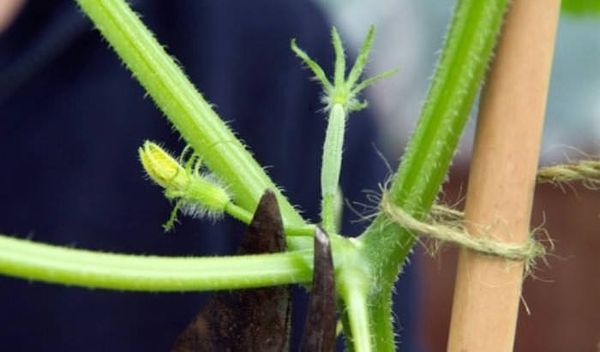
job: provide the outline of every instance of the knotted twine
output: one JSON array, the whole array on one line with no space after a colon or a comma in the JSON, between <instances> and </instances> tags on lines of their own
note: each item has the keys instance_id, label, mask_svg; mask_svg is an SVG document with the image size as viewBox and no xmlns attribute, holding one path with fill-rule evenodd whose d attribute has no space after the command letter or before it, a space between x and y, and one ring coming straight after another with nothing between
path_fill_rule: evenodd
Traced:
<instances>
[{"instance_id":1,"label":"knotted twine","mask_svg":"<svg viewBox=\"0 0 600 352\"><path fill-rule=\"evenodd\" d=\"M489 232L489 227L480 229L480 236L473 236L464 228L464 217L462 212L439 205L434 205L425 220L419 220L401 208L393 204L390 200L387 192L383 192L380 207L382 212L391 220L413 233L433 240L437 247L446 244L453 244L482 254L501 258L512 261L521 261L525 263L525 270L529 273L537 258L544 258L547 252L546 247L535 238L535 234L530 235L525 242L517 243L505 242L485 234ZM595 190L600 189L600 161L594 160L585 160L571 164L557 165L543 168L538 171L537 182L542 183L562 184L569 182L581 182L584 186Z\"/></svg>"},{"instance_id":2,"label":"knotted twine","mask_svg":"<svg viewBox=\"0 0 600 352\"><path fill-rule=\"evenodd\" d=\"M415 234L434 240L437 247L446 244L451 244L486 255L498 257L513 261L525 261L527 272L537 258L546 256L546 248L531 235L526 242L520 243L503 242L488 235L484 228L479 236L473 236L466 230L462 222L457 219L462 217L462 213L439 205L435 206L425 220L419 220L401 208L392 204L387 194L384 192L380 206L383 213L391 220Z\"/></svg>"}]
</instances>

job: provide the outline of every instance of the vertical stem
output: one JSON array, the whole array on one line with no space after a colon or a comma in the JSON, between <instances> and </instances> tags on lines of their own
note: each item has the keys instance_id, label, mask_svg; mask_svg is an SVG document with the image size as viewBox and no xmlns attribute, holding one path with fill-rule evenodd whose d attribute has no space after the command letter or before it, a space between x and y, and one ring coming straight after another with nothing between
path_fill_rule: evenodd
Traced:
<instances>
[{"instance_id":1,"label":"vertical stem","mask_svg":"<svg viewBox=\"0 0 600 352\"><path fill-rule=\"evenodd\" d=\"M492 52L507 4L507 0L458 0L440 59L415 131L405 152L400 168L394 177L389 192L392 201L414 216L420 217L427 212L434 200L445 177L453 155ZM402 266L415 241L414 236L397 225L387 220L384 215L379 215L361 237L365 254L369 259L376 282L369 298L369 309L373 333L377 332L374 341L377 351L395 351L391 314L391 289Z\"/></svg>"},{"instance_id":2,"label":"vertical stem","mask_svg":"<svg viewBox=\"0 0 600 352\"><path fill-rule=\"evenodd\" d=\"M416 128L403 156L401 164L393 179L389 192L390 198L395 204L416 217L424 215L431 206L446 175L457 144L469 115L476 94L479 88L501 25L506 6L508 0L459 0L452 21L444 48ZM394 282L407 255L415 241L414 236L397 225L389 222L381 213L373 222L362 237L364 248L373 258L372 262L377 264L383 281Z\"/></svg>"},{"instance_id":3,"label":"vertical stem","mask_svg":"<svg viewBox=\"0 0 600 352\"><path fill-rule=\"evenodd\" d=\"M337 233L338 219L336 219L337 213L336 201L337 197L342 159L342 151L344 138L346 114L341 104L334 104L329 114L328 123L324 145L322 159L321 179L322 197L322 205L321 214L322 226L325 231L331 234Z\"/></svg>"},{"instance_id":4,"label":"vertical stem","mask_svg":"<svg viewBox=\"0 0 600 352\"><path fill-rule=\"evenodd\" d=\"M552 58L560 4L560 0L514 0L511 4L487 85L483 91L466 203L466 223L469 231L475 234L483 228L487 229L486 235L509 242L523 242L529 235L529 224ZM447 351L509 351L513 349L521 285L523 278L523 263L517 263L478 254L463 249L460 253L451 326Z\"/></svg>"},{"instance_id":5,"label":"vertical stem","mask_svg":"<svg viewBox=\"0 0 600 352\"><path fill-rule=\"evenodd\" d=\"M353 274L349 269L340 277L345 280L340 280L340 291L347 313L348 322L350 330L351 342L350 346L353 351L358 352L370 352L374 350L371 337L371 327L370 329L367 295L367 281L357 272L355 276L348 276Z\"/></svg>"}]
</instances>

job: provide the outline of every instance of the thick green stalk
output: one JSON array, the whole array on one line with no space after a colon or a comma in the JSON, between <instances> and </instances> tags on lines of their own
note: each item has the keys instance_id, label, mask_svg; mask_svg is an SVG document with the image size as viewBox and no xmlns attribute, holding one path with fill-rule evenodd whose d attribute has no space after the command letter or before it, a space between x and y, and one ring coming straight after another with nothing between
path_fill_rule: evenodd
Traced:
<instances>
[{"instance_id":1,"label":"thick green stalk","mask_svg":"<svg viewBox=\"0 0 600 352\"><path fill-rule=\"evenodd\" d=\"M508 0L458 0L440 59L415 131L403 157L400 167L391 184L389 195L394 204L416 217L421 217L429 210L443 182L460 136L491 56L507 5ZM375 351L394 351L394 341L391 316L391 288L415 240L414 235L387 220L384 215L379 215L370 226L361 238L366 256L373 267L374 279L370 299L372 329L375 339Z\"/></svg>"},{"instance_id":2,"label":"thick green stalk","mask_svg":"<svg viewBox=\"0 0 600 352\"><path fill-rule=\"evenodd\" d=\"M312 275L312 251L307 250L273 254L220 257L166 257L129 255L105 253L48 245L0 235L0 274L33 280L95 288L140 291L167 291L174 292L237 289L310 282Z\"/></svg>"},{"instance_id":3,"label":"thick green stalk","mask_svg":"<svg viewBox=\"0 0 600 352\"><path fill-rule=\"evenodd\" d=\"M321 217L323 229L330 234L338 233L337 227L340 219L336 219L337 211L336 199L338 198L338 191L342 158L342 151L344 138L346 114L344 107L340 104L334 104L329 113L328 124L323 150L321 174L321 186L322 198Z\"/></svg>"},{"instance_id":4,"label":"thick green stalk","mask_svg":"<svg viewBox=\"0 0 600 352\"><path fill-rule=\"evenodd\" d=\"M285 224L297 227L305 224L301 217L281 194L263 170L195 88L180 68L123 0L77 0L82 9L92 20L96 26L160 108L186 140L202 158L208 167L226 182L235 196L237 204L252 212L264 190L268 188L278 192L278 198Z\"/></svg>"}]
</instances>

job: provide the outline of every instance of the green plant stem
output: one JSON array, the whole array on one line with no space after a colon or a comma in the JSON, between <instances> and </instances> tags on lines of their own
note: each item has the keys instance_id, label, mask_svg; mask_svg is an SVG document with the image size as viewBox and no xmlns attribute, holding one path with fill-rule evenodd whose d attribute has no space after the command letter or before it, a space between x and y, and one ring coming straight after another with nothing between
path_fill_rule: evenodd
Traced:
<instances>
[{"instance_id":1,"label":"green plant stem","mask_svg":"<svg viewBox=\"0 0 600 352\"><path fill-rule=\"evenodd\" d=\"M225 208L225 212L229 215L238 220L246 224L250 224L253 215L249 212L244 209L239 207L232 203L228 203ZM315 225L307 225L300 227L288 227L284 228L284 232L289 236L313 236L315 229Z\"/></svg>"},{"instance_id":2,"label":"green plant stem","mask_svg":"<svg viewBox=\"0 0 600 352\"><path fill-rule=\"evenodd\" d=\"M232 203L228 203L225 208L225 212L236 219L246 224L250 223L252 219L252 213L251 213L244 209L239 207L236 205Z\"/></svg>"},{"instance_id":3,"label":"green plant stem","mask_svg":"<svg viewBox=\"0 0 600 352\"><path fill-rule=\"evenodd\" d=\"M315 230L315 225L305 225L307 226L299 227L290 227L284 228L284 233L288 236L298 236L307 237L311 239L313 238ZM301 248L305 248L304 246L300 246ZM297 240L295 243L298 244Z\"/></svg>"},{"instance_id":4,"label":"green plant stem","mask_svg":"<svg viewBox=\"0 0 600 352\"><path fill-rule=\"evenodd\" d=\"M322 202L321 217L323 229L330 234L338 233L337 227L339 223L337 216L337 209L336 200L338 197L338 192L340 173L342 161L342 152L345 128L346 113L342 104L333 104L329 114L325 140L323 149L321 175L321 182Z\"/></svg>"},{"instance_id":5,"label":"green plant stem","mask_svg":"<svg viewBox=\"0 0 600 352\"><path fill-rule=\"evenodd\" d=\"M417 218L424 216L431 206L445 177L457 144L492 53L507 5L507 0L459 0L455 9L449 32L416 129L408 145L399 169L393 179L389 192L392 202ZM361 237L365 254L371 264L375 279L369 299L372 329L375 339L375 351L394 351L394 341L391 316L391 289L415 240L414 236L388 220L380 214Z\"/></svg>"},{"instance_id":6,"label":"green plant stem","mask_svg":"<svg viewBox=\"0 0 600 352\"><path fill-rule=\"evenodd\" d=\"M310 282L312 275L312 252L308 250L271 254L224 257L192 257L188 258L128 255L105 253L48 245L0 235L0 274L47 282L106 289L140 291L167 291L176 292L250 288L285 284Z\"/></svg>"},{"instance_id":7,"label":"green plant stem","mask_svg":"<svg viewBox=\"0 0 600 352\"><path fill-rule=\"evenodd\" d=\"M351 335L352 350L359 352L369 352L374 351L371 340L371 333L369 321L370 318L367 307L367 294L368 288L367 281L358 282L353 278L345 277L341 291L341 294L347 310L347 317L351 332L350 337Z\"/></svg>"},{"instance_id":8,"label":"green plant stem","mask_svg":"<svg viewBox=\"0 0 600 352\"><path fill-rule=\"evenodd\" d=\"M226 181L235 196L236 203L248 211L253 212L260 197L266 188L276 191L285 225L298 227L306 224L297 212L281 194L263 170L195 88L176 63L165 51L124 0L77 0L84 12L89 16L105 38L153 99L185 139L202 158L210 170Z\"/></svg>"}]
</instances>

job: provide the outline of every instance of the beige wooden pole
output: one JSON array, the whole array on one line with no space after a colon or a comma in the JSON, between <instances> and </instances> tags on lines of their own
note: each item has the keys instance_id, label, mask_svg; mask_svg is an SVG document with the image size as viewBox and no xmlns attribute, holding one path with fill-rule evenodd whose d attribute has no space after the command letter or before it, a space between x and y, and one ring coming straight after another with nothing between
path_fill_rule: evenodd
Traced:
<instances>
[{"instance_id":1,"label":"beige wooden pole","mask_svg":"<svg viewBox=\"0 0 600 352\"><path fill-rule=\"evenodd\" d=\"M476 235L483 232L496 238L510 242L523 242L529 234L529 224L552 58L560 5L560 0L513 0L509 8L494 60L482 94L476 137L470 172L465 213L466 226L469 232ZM513 349L524 264L486 256L462 249L459 258L448 346L450 352L480 352L509 351Z\"/></svg>"},{"instance_id":2,"label":"beige wooden pole","mask_svg":"<svg viewBox=\"0 0 600 352\"><path fill-rule=\"evenodd\" d=\"M4 32L13 22L25 3L25 0L0 0L0 34Z\"/></svg>"}]
</instances>

